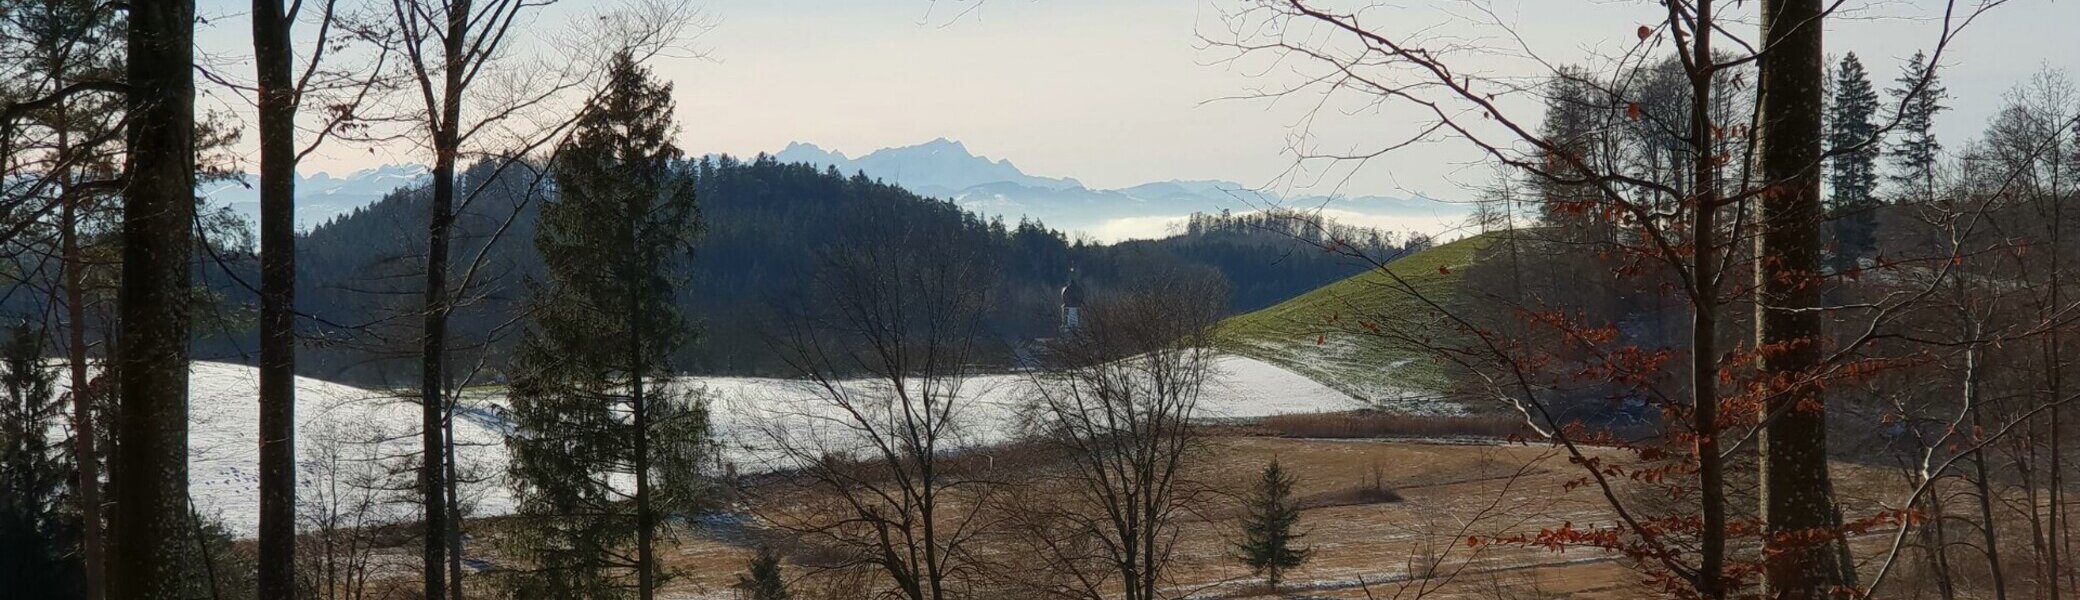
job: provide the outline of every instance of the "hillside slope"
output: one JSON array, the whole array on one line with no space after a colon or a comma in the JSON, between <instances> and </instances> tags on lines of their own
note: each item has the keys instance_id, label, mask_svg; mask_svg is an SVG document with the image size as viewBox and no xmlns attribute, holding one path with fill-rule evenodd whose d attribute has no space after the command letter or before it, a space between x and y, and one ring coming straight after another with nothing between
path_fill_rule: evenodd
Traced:
<instances>
[{"instance_id":1,"label":"hillside slope","mask_svg":"<svg viewBox=\"0 0 2080 600\"><path fill-rule=\"evenodd\" d=\"M1229 307L1237 312L1260 308L1359 272L1363 267L1334 254L1303 251L1307 242L1262 229L1249 215L1192 218L1191 229L1168 238L1107 245L1081 243L1041 223L990 221L949 201L934 199L876 180L763 157L747 162L725 156L679 166L694 179L704 226L690 261L675 266L683 312L702 326L702 335L678 355L677 367L700 373L768 376L793 374L770 343L775 326L819 291L813 275L831 266L830 256L855 250L863 243L922 231L944 240L938 254L973 256L992 266L992 276L975 284L991 287L990 329L1002 347L1054 333L1060 290L1072 266L1094 297L1165 270L1188 268L1216 270L1232 287ZM416 349L396 341L415 339L423 267L426 193L408 189L314 229L299 241L299 308L333 325L311 333L329 337L299 359L304 375L376 387L411 385L416 376ZM460 215L451 253L459 265L482 265L450 326L453 339L475 342L509 333L530 292L524 281L540 275L540 261L532 239L541 191L517 169L495 176L481 164L469 170L465 183L485 189ZM505 365L511 334L454 357L457 364ZM1385 252L1412 243L1413 236L1359 230L1376 234L1365 242ZM241 338L242 347L210 346L200 356L232 358L253 344ZM251 302L251 295L227 284L234 303Z\"/></svg>"},{"instance_id":2,"label":"hillside slope","mask_svg":"<svg viewBox=\"0 0 2080 600\"><path fill-rule=\"evenodd\" d=\"M1443 396L1447 383L1443 367L1421 348L1430 340L1447 340L1454 335L1424 298L1450 309L1463 303L1460 285L1463 272L1492 239L1480 235L1418 252L1388 263L1386 271L1372 269L1263 309L1224 320L1216 336L1225 350L1292 370L1382 409L1401 412L1453 414L1467 412L1464 406ZM1387 271L1408 285L1405 289Z\"/></svg>"}]
</instances>

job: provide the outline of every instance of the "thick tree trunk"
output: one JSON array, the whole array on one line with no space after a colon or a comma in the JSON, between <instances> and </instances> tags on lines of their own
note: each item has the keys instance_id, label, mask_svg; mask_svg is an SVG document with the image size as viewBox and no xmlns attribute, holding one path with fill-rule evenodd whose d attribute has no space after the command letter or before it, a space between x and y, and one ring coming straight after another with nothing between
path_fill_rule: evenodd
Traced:
<instances>
[{"instance_id":1,"label":"thick tree trunk","mask_svg":"<svg viewBox=\"0 0 2080 600\"><path fill-rule=\"evenodd\" d=\"M1757 336L1761 377L1783 388L1767 402L1768 416L1758 440L1761 454L1761 514L1765 530L1765 596L1775 598L1819 598L1833 596L1853 580L1853 565L1841 564L1838 508L1834 505L1827 459L1826 416L1821 388L1808 382L1822 359L1819 284L1821 211L1819 193L1823 113L1822 18L1820 0L1768 0L1763 5L1761 27L1765 50L1759 65L1759 130L1760 176L1765 185L1758 222L1762 230L1756 246Z\"/></svg>"},{"instance_id":2,"label":"thick tree trunk","mask_svg":"<svg viewBox=\"0 0 2080 600\"><path fill-rule=\"evenodd\" d=\"M295 261L294 205L296 156L294 123L297 101L292 77L290 28L294 23L279 0L253 0L252 23L258 94L261 285L259 384L259 456L258 591L261 598L293 600L296 593L294 570L296 485L295 466L295 318L294 307Z\"/></svg>"},{"instance_id":3,"label":"thick tree trunk","mask_svg":"<svg viewBox=\"0 0 2080 600\"><path fill-rule=\"evenodd\" d=\"M109 574L112 597L127 600L177 600L184 579L182 558L188 520L187 413L189 316L195 194L193 39L195 8L193 0L132 3L128 15L128 184L123 193L122 272L118 301L121 341L115 355L121 377L113 469L122 479L116 488L115 536Z\"/></svg>"}]
</instances>

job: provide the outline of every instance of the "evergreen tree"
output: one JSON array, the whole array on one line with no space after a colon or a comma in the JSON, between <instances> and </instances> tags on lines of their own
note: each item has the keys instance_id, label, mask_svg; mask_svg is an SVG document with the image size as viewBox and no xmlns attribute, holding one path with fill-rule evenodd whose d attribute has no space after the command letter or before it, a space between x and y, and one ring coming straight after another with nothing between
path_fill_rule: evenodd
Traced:
<instances>
[{"instance_id":1,"label":"evergreen tree","mask_svg":"<svg viewBox=\"0 0 2080 600\"><path fill-rule=\"evenodd\" d=\"M1539 135L1554 146L1545 160L1560 179L1538 178L1531 181L1538 197L1542 221L1547 225L1557 227L1574 241L1607 241L1608 229L1601 215L1602 191L1587 182L1586 173L1573 163L1580 161L1594 165L1605 141L1602 132L1608 106L1584 69L1564 67L1549 80L1545 114L1539 130Z\"/></svg>"},{"instance_id":2,"label":"evergreen tree","mask_svg":"<svg viewBox=\"0 0 2080 600\"><path fill-rule=\"evenodd\" d=\"M1894 171L1888 178L1893 184L1900 199L1926 198L1933 195L1937 161L1942 148L1932 132L1935 115L1948 108L1942 102L1949 97L1937 73L1937 66L1929 63L1925 53L1916 52L1895 82L1900 86L1887 90L1899 106L1897 130L1887 147L1887 154Z\"/></svg>"},{"instance_id":3,"label":"evergreen tree","mask_svg":"<svg viewBox=\"0 0 2080 600\"><path fill-rule=\"evenodd\" d=\"M516 353L512 399L517 430L512 439L512 473L527 529L520 542L539 568L517 582L527 597L588 598L651 597L662 574L652 552L661 512L692 508L700 496L698 471L709 455L706 408L690 396L670 393L671 355L691 337L691 327L676 309L674 267L688 256L698 225L691 178L673 167L681 152L669 141L673 132L671 86L656 82L626 54L613 64L608 92L581 117L574 135L560 150L554 170L558 193L542 205L535 241L548 279L533 289L533 322Z\"/></svg>"},{"instance_id":4,"label":"evergreen tree","mask_svg":"<svg viewBox=\"0 0 2080 600\"><path fill-rule=\"evenodd\" d=\"M1237 545L1237 558L1252 570L1252 574L1265 576L1268 584L1275 589L1281 581L1285 572L1301 565L1310 557L1312 550L1295 545L1305 534L1294 530L1300 516L1300 509L1291 494L1296 478L1282 470L1275 459L1266 466L1246 502L1247 511L1243 525L1244 540Z\"/></svg>"},{"instance_id":5,"label":"evergreen tree","mask_svg":"<svg viewBox=\"0 0 2080 600\"><path fill-rule=\"evenodd\" d=\"M79 538L79 519L67 509L70 503L65 494L71 471L60 440L50 440L48 435L63 418L63 406L54 391L55 374L43 365L41 336L25 325L17 325L0 356L0 383L4 383L6 397L0 409L0 582L7 588L0 596L28 598L74 598L84 593L79 563L73 558Z\"/></svg>"},{"instance_id":6,"label":"evergreen tree","mask_svg":"<svg viewBox=\"0 0 2080 600\"><path fill-rule=\"evenodd\" d=\"M787 600L791 597L785 586L780 567L780 558L768 547L761 547L758 553L749 564L748 574L740 576L738 586L742 599L749 600Z\"/></svg>"},{"instance_id":7,"label":"evergreen tree","mask_svg":"<svg viewBox=\"0 0 2080 600\"><path fill-rule=\"evenodd\" d=\"M1854 269L1857 259L1874 254L1876 246L1875 210L1877 206L1875 161L1878 154L1876 117L1878 97L1859 58L1853 52L1846 55L1835 70L1828 113L1828 147L1830 155L1828 182L1831 193L1828 210L1832 214L1836 245L1834 257L1837 271Z\"/></svg>"}]
</instances>

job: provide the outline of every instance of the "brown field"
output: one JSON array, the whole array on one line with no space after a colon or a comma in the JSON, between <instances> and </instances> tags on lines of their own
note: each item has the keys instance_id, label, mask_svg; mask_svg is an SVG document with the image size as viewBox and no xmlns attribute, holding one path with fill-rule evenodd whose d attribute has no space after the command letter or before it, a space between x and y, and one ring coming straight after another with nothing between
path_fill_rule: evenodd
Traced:
<instances>
[{"instance_id":1,"label":"brown field","mask_svg":"<svg viewBox=\"0 0 2080 600\"><path fill-rule=\"evenodd\" d=\"M1200 599L1286 598L1609 599L1656 597L1638 566L1612 552L1583 546L1562 550L1506 544L1466 544L1468 536L1486 539L1570 523L1579 529L1613 524L1612 512L1594 485L1574 485L1585 473L1556 448L1482 439L1478 430L1448 439L1283 437L1304 431L1345 428L1388 434L1411 426L1389 420L1338 426L1318 418L1214 427L1192 480L1214 490L1213 498L1184 523L1170 575L1174 597ZM658 596L682 600L734 598L732 587L761 543L781 549L796 598L806 600L877 597L868 592L883 581L879 571L818 571L802 565L828 563L830 556L754 516L733 514L688 527L675 527L660 553L677 576ZM1315 555L1274 593L1229 557L1241 509L1237 497L1272 458L1298 477L1295 493L1305 508L1301 522ZM1871 514L1900 499L1901 476L1887 469L1836 463L1837 491L1849 518ZM379 566L370 598L408 598L416 595L416 552L410 531L387 534L374 560ZM517 516L472 521L471 557L503 567L518 567L498 551L500 531ZM1893 542L1896 529L1882 527L1852 540L1866 578ZM1006 447L991 464L1024 476L1048 468L1045 451ZM1931 597L1916 578L1916 560L1903 560L1884 598ZM1622 485L1619 494L1638 511L1669 505L1666 490ZM1732 473L1736 519L1753 517L1752 473ZM998 565L1033 566L1036 561L988 547ZM484 598L496 577L481 574L468 579ZM1593 453L1623 461L1631 457L1613 449L1594 449ZM1957 565L1964 582L1979 579L1969 563ZM991 592L986 600L1024 600L1018 593ZM1732 553L1753 555L1753 543L1738 539ZM954 461L950 468L972 468L971 461Z\"/></svg>"},{"instance_id":2,"label":"brown field","mask_svg":"<svg viewBox=\"0 0 2080 600\"><path fill-rule=\"evenodd\" d=\"M1201 519L1186 524L1172 573L1180 597L1223 598L1635 598L1653 595L1631 564L1609 552L1582 547L1560 551L1504 545L1467 546L1467 536L1489 537L1572 522L1577 528L1610 523L1610 511L1591 486L1567 487L1583 473L1554 448L1469 440L1452 442L1368 439L1300 439L1244 435L1236 431L1209 439L1210 459L1196 478L1235 493L1251 482L1264 463L1275 458L1299 478L1296 493L1306 507L1302 521L1316 555L1273 594L1228 557L1238 508L1232 500L1207 509ZM742 531L722 536L685 531L665 554L684 575L661 598L731 598L730 588L755 550ZM790 573L809 598L855 596L858 591L816 593L836 577L793 567ZM1847 465L1837 469L1845 489L1892 480L1888 473ZM1891 538L1881 531L1858 539L1858 553L1874 553Z\"/></svg>"}]
</instances>

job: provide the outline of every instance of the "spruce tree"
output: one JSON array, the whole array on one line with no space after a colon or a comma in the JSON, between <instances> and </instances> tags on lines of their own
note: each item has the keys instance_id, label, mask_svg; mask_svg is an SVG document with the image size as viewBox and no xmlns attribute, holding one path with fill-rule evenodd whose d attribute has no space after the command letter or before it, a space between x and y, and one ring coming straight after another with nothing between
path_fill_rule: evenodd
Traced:
<instances>
[{"instance_id":1,"label":"spruce tree","mask_svg":"<svg viewBox=\"0 0 2080 600\"><path fill-rule=\"evenodd\" d=\"M63 405L54 390L56 375L43 364L41 336L24 324L15 327L0 356L0 383L4 383L4 405L0 405L0 582L7 588L0 597L41 598L72 598L84 594L84 582L75 557L80 530L78 517L67 509L70 502L66 495L71 470L60 440L51 440L48 435L64 416Z\"/></svg>"},{"instance_id":2,"label":"spruce tree","mask_svg":"<svg viewBox=\"0 0 2080 600\"><path fill-rule=\"evenodd\" d=\"M779 556L768 547L762 547L749 564L747 575L740 576L738 586L744 600L788 600L790 595L786 588L781 572Z\"/></svg>"},{"instance_id":3,"label":"spruce tree","mask_svg":"<svg viewBox=\"0 0 2080 600\"><path fill-rule=\"evenodd\" d=\"M523 596L567 598L651 598L663 575L652 552L661 514L694 506L700 495L699 467L710 457L705 406L670 387L671 357L691 336L691 326L677 311L675 265L688 258L698 228L692 179L682 170L673 136L671 86L655 81L625 53L614 60L607 92L580 119L572 138L561 147L553 169L557 192L542 205L535 239L548 280L533 284L532 323L516 352L512 396L515 423L511 471L526 528L520 544L538 568L517 580Z\"/></svg>"},{"instance_id":4,"label":"spruce tree","mask_svg":"<svg viewBox=\"0 0 2080 600\"><path fill-rule=\"evenodd\" d=\"M1899 107L1896 131L1886 149L1893 171L1888 178L1892 182L1899 199L1925 199L1932 195L1937 161L1942 148L1932 130L1935 115L1948 108L1942 102L1949 97L1937 73L1937 66L1929 64L1926 54L1917 51L1895 81L1898 87L1887 90Z\"/></svg>"},{"instance_id":5,"label":"spruce tree","mask_svg":"<svg viewBox=\"0 0 2080 600\"><path fill-rule=\"evenodd\" d=\"M1602 126L1609 106L1592 83L1587 72L1577 67L1564 67L1547 82L1546 111L1538 134L1552 145L1546 160L1554 172L1567 179L1580 181L1556 181L1550 178L1534 178L1531 182L1536 192L1543 222L1559 230L1572 241L1607 241L1608 233L1599 204L1602 192L1587 182L1585 172L1574 164L1576 160L1593 165L1603 141Z\"/></svg>"},{"instance_id":6,"label":"spruce tree","mask_svg":"<svg viewBox=\"0 0 2080 600\"><path fill-rule=\"evenodd\" d=\"M1284 471L1275 459L1266 466L1247 499L1247 511L1243 525L1243 540L1237 546L1236 558L1251 569L1253 575L1264 576L1269 586L1275 589L1282 580L1285 572L1301 565L1310 557L1312 550L1296 546L1304 534L1295 530L1301 511L1291 494L1296 478Z\"/></svg>"},{"instance_id":7,"label":"spruce tree","mask_svg":"<svg viewBox=\"0 0 2080 600\"><path fill-rule=\"evenodd\" d=\"M1828 209L1832 215L1835 237L1835 267L1838 272L1856 268L1858 258L1874 255L1876 247L1876 227L1875 210L1877 206L1875 161L1879 153L1875 119L1879 99L1859 58L1852 51L1842 59L1835 70L1828 113L1829 186L1831 193Z\"/></svg>"}]
</instances>

